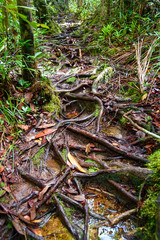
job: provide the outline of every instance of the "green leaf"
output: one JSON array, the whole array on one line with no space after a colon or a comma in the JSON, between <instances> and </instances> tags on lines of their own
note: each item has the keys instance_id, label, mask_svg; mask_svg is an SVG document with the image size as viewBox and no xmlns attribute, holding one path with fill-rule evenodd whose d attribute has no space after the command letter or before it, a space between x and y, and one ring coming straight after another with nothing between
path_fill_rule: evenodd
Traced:
<instances>
[{"instance_id":1,"label":"green leaf","mask_svg":"<svg viewBox=\"0 0 160 240\"><path fill-rule=\"evenodd\" d=\"M38 24L38 26L41 26L39 27L50 29L47 25L43 24Z\"/></svg>"},{"instance_id":2,"label":"green leaf","mask_svg":"<svg viewBox=\"0 0 160 240\"><path fill-rule=\"evenodd\" d=\"M5 187L4 186L4 182L1 182L0 185L1 188Z\"/></svg>"},{"instance_id":3,"label":"green leaf","mask_svg":"<svg viewBox=\"0 0 160 240\"><path fill-rule=\"evenodd\" d=\"M0 197L7 191L4 190L0 190Z\"/></svg>"},{"instance_id":4,"label":"green leaf","mask_svg":"<svg viewBox=\"0 0 160 240\"><path fill-rule=\"evenodd\" d=\"M89 173L96 172L99 170L98 168L94 167L90 167L88 171Z\"/></svg>"},{"instance_id":5,"label":"green leaf","mask_svg":"<svg viewBox=\"0 0 160 240\"><path fill-rule=\"evenodd\" d=\"M96 163L96 161L89 159L87 160L85 160L85 162L92 163Z\"/></svg>"},{"instance_id":6,"label":"green leaf","mask_svg":"<svg viewBox=\"0 0 160 240\"><path fill-rule=\"evenodd\" d=\"M75 82L76 78L77 77L70 77L72 78L68 78L66 81L67 83L71 83Z\"/></svg>"}]
</instances>

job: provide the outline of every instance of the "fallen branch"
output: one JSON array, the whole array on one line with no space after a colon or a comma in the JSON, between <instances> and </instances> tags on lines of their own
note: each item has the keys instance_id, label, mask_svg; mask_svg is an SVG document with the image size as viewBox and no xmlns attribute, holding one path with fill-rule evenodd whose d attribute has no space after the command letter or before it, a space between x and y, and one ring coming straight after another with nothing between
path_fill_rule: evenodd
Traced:
<instances>
[{"instance_id":1,"label":"fallen branch","mask_svg":"<svg viewBox=\"0 0 160 240\"><path fill-rule=\"evenodd\" d=\"M54 196L54 199L56 203L58 211L59 217L60 217L62 221L71 233L76 239L80 239L79 235L77 231L72 225L67 217L63 208L60 202L56 196Z\"/></svg>"},{"instance_id":2,"label":"fallen branch","mask_svg":"<svg viewBox=\"0 0 160 240\"><path fill-rule=\"evenodd\" d=\"M125 196L137 204L138 203L138 199L132 194L127 191L118 183L112 180L107 179L107 183L108 182L114 186L119 192L123 193L124 197Z\"/></svg>"},{"instance_id":3,"label":"fallen branch","mask_svg":"<svg viewBox=\"0 0 160 240\"><path fill-rule=\"evenodd\" d=\"M45 183L41 183L43 182L29 174L24 172L21 170L17 168L18 172L22 177L23 178L30 182L31 183L37 186L42 189L43 188L45 187Z\"/></svg>"},{"instance_id":4,"label":"fallen branch","mask_svg":"<svg viewBox=\"0 0 160 240\"><path fill-rule=\"evenodd\" d=\"M87 86L90 84L88 83L82 83L73 88L69 89L58 89L54 90L54 92L61 93L73 92L79 89L80 88L85 87L83 86Z\"/></svg>"},{"instance_id":5,"label":"fallen branch","mask_svg":"<svg viewBox=\"0 0 160 240\"><path fill-rule=\"evenodd\" d=\"M133 121L133 120L126 115L129 113L123 115L123 117L127 119L132 125L141 131L142 131L151 136L158 139L159 140L160 140L160 136L149 131L144 128L140 127L139 125L134 122Z\"/></svg>"},{"instance_id":6,"label":"fallen branch","mask_svg":"<svg viewBox=\"0 0 160 240\"><path fill-rule=\"evenodd\" d=\"M117 224L122 220L125 218L129 217L130 215L135 213L137 212L137 208L133 209L126 211L123 213L119 215L113 219L111 220L110 218L110 223L106 222L107 221L102 221L98 223L94 226L92 227L95 228L99 228L103 226L112 227L112 226Z\"/></svg>"},{"instance_id":7,"label":"fallen branch","mask_svg":"<svg viewBox=\"0 0 160 240\"><path fill-rule=\"evenodd\" d=\"M51 147L53 150L58 160L62 165L66 165L67 163L66 162L60 153L57 146L53 140L52 139Z\"/></svg>"},{"instance_id":8,"label":"fallen branch","mask_svg":"<svg viewBox=\"0 0 160 240\"><path fill-rule=\"evenodd\" d=\"M70 172L70 168L66 168L66 169L63 175L58 178L56 182L48 191L43 197L43 199L39 202L37 202L36 207L35 205L36 209L37 209L45 203L51 196L57 188L61 183L68 175Z\"/></svg>"},{"instance_id":9,"label":"fallen branch","mask_svg":"<svg viewBox=\"0 0 160 240\"><path fill-rule=\"evenodd\" d=\"M97 136L94 134L90 133L87 131L80 129L70 126L68 126L67 129L79 134L81 134L86 137L92 139L92 140L97 142L101 144L107 148L125 157L125 158L134 160L146 163L149 162L151 162L147 159L133 154L128 153L121 149L114 146L109 142L107 140Z\"/></svg>"},{"instance_id":10,"label":"fallen branch","mask_svg":"<svg viewBox=\"0 0 160 240\"><path fill-rule=\"evenodd\" d=\"M58 193L58 196L63 200L67 202L75 207L79 209L84 213L84 208L81 204L67 196L61 193ZM103 219L103 220L105 219L106 221L106 217L100 215L91 211L90 209L89 211L89 215L93 217L99 219Z\"/></svg>"},{"instance_id":11,"label":"fallen branch","mask_svg":"<svg viewBox=\"0 0 160 240\"><path fill-rule=\"evenodd\" d=\"M112 220L110 220L111 222L110 226L112 226L119 223L119 222L125 218L130 216L132 214L137 212L137 208L133 209L132 209L124 212L116 217Z\"/></svg>"}]
</instances>

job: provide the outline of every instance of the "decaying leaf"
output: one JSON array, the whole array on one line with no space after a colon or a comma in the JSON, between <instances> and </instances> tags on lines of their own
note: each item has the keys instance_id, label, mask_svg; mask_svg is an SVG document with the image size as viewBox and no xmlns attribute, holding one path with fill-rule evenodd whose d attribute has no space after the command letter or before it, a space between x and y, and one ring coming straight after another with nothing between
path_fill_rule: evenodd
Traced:
<instances>
[{"instance_id":1,"label":"decaying leaf","mask_svg":"<svg viewBox=\"0 0 160 240\"><path fill-rule=\"evenodd\" d=\"M73 166L77 168L80 172L87 173L86 170L83 169L77 161L75 157L72 156L70 152L68 152L68 158L70 162L71 162Z\"/></svg>"},{"instance_id":2,"label":"decaying leaf","mask_svg":"<svg viewBox=\"0 0 160 240\"><path fill-rule=\"evenodd\" d=\"M1 165L0 166L0 173L2 173L4 171L5 167Z\"/></svg>"},{"instance_id":3,"label":"decaying leaf","mask_svg":"<svg viewBox=\"0 0 160 240\"><path fill-rule=\"evenodd\" d=\"M43 196L47 191L50 186L51 185L47 185L47 186L43 188L43 189L39 194L39 195L38 199L41 200Z\"/></svg>"},{"instance_id":4,"label":"decaying leaf","mask_svg":"<svg viewBox=\"0 0 160 240\"><path fill-rule=\"evenodd\" d=\"M56 129L45 129L45 130L41 132L36 135L35 134L35 139L43 136L48 135L56 131Z\"/></svg>"},{"instance_id":5,"label":"decaying leaf","mask_svg":"<svg viewBox=\"0 0 160 240\"><path fill-rule=\"evenodd\" d=\"M56 129L45 129L45 130L37 134L35 133L29 133L26 137L26 141L28 142L34 139L36 139L50 134L56 131Z\"/></svg>"},{"instance_id":6,"label":"decaying leaf","mask_svg":"<svg viewBox=\"0 0 160 240\"><path fill-rule=\"evenodd\" d=\"M35 228L37 229L31 229L32 232L38 236L42 236L42 233L40 228Z\"/></svg>"},{"instance_id":7,"label":"decaying leaf","mask_svg":"<svg viewBox=\"0 0 160 240\"><path fill-rule=\"evenodd\" d=\"M22 235L25 235L25 226L21 223L19 219L14 217L14 218L11 219L13 225L17 232Z\"/></svg>"}]
</instances>

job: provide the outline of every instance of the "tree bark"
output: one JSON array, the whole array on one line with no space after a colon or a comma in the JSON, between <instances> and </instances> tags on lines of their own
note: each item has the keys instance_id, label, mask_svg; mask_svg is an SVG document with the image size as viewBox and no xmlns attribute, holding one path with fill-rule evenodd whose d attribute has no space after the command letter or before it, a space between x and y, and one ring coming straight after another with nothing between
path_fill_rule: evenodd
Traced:
<instances>
[{"instance_id":1,"label":"tree bark","mask_svg":"<svg viewBox=\"0 0 160 240\"><path fill-rule=\"evenodd\" d=\"M20 30L21 36L22 45L21 49L22 53L22 59L23 63L22 76L24 80L30 82L31 84L35 83L37 76L37 70L36 63L34 59L35 52L34 49L34 38L32 26L31 27L30 23L32 20L31 10L29 9L29 5L28 1L24 0L17 0L17 4L19 17ZM26 21L25 22L24 17L26 17Z\"/></svg>"}]
</instances>

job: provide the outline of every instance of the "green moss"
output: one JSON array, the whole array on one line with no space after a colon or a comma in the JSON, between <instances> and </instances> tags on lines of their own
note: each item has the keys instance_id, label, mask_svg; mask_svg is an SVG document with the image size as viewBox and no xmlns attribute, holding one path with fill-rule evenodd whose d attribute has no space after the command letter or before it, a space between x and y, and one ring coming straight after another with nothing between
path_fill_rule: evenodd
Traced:
<instances>
[{"instance_id":1,"label":"green moss","mask_svg":"<svg viewBox=\"0 0 160 240\"><path fill-rule=\"evenodd\" d=\"M56 95L54 91L55 89L52 85L50 81L51 80L45 79L45 80L42 84L41 82L43 89L42 96L47 98L48 100L49 98L49 102L42 108L46 111L51 112L56 112L56 114L59 114L60 112L60 100L58 96L59 95Z\"/></svg>"},{"instance_id":2,"label":"green moss","mask_svg":"<svg viewBox=\"0 0 160 240\"><path fill-rule=\"evenodd\" d=\"M68 151L66 150L68 149L63 149L61 153L62 157L66 160L66 156Z\"/></svg>"},{"instance_id":3,"label":"green moss","mask_svg":"<svg viewBox=\"0 0 160 240\"><path fill-rule=\"evenodd\" d=\"M144 227L145 231L145 238L143 239L153 239L153 236L155 237L154 239L156 239L156 224L157 208L156 203L157 197L160 192L160 149L156 151L151 155L148 158L151 162L147 164L147 167L153 170L154 172L152 176L151 177L150 183L151 187L148 189L147 198L144 202L140 212L141 214L141 216L145 223Z\"/></svg>"},{"instance_id":4,"label":"green moss","mask_svg":"<svg viewBox=\"0 0 160 240\"><path fill-rule=\"evenodd\" d=\"M33 158L33 161L34 165L40 165L41 157L45 152L45 148L41 148L35 155Z\"/></svg>"}]
</instances>

